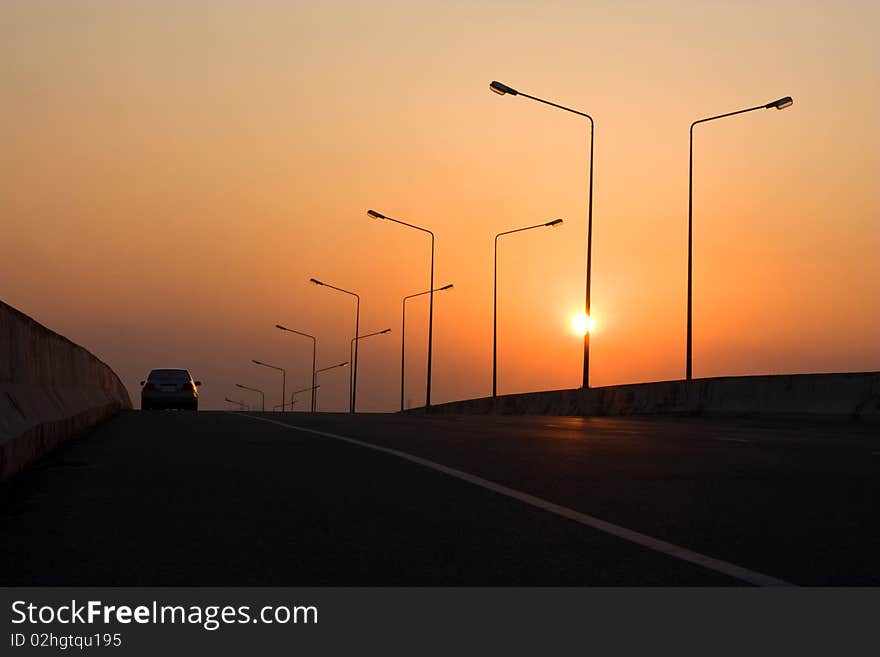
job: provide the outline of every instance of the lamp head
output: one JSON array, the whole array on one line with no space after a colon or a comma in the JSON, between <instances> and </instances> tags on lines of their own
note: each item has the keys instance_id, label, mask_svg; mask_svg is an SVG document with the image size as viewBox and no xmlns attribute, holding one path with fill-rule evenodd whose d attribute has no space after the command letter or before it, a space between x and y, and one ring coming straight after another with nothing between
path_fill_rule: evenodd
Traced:
<instances>
[{"instance_id":1,"label":"lamp head","mask_svg":"<svg viewBox=\"0 0 880 657\"><path fill-rule=\"evenodd\" d=\"M452 284L448 284L440 288L438 289L442 291L445 290L451 289L455 286Z\"/></svg>"},{"instance_id":2,"label":"lamp head","mask_svg":"<svg viewBox=\"0 0 880 657\"><path fill-rule=\"evenodd\" d=\"M379 333L384 334L390 333L392 329L390 328L386 328Z\"/></svg>"},{"instance_id":3,"label":"lamp head","mask_svg":"<svg viewBox=\"0 0 880 657\"><path fill-rule=\"evenodd\" d=\"M263 363L257 360L253 359L252 360L252 361L254 364L263 365Z\"/></svg>"},{"instance_id":4,"label":"lamp head","mask_svg":"<svg viewBox=\"0 0 880 657\"><path fill-rule=\"evenodd\" d=\"M315 278L311 278L309 279L313 284L320 285L324 285L324 283Z\"/></svg>"},{"instance_id":5,"label":"lamp head","mask_svg":"<svg viewBox=\"0 0 880 657\"><path fill-rule=\"evenodd\" d=\"M368 216L379 219L385 219L388 218L384 215L372 209L367 211Z\"/></svg>"},{"instance_id":6,"label":"lamp head","mask_svg":"<svg viewBox=\"0 0 880 657\"><path fill-rule=\"evenodd\" d=\"M514 89L504 84L497 81L492 81L489 86L490 90L497 94L502 95L509 94L515 96L519 93Z\"/></svg>"},{"instance_id":7,"label":"lamp head","mask_svg":"<svg viewBox=\"0 0 880 657\"><path fill-rule=\"evenodd\" d=\"M766 109L774 108L780 110L784 109L791 106L793 104L793 100L790 96L786 96L765 105Z\"/></svg>"},{"instance_id":8,"label":"lamp head","mask_svg":"<svg viewBox=\"0 0 880 657\"><path fill-rule=\"evenodd\" d=\"M559 218L556 219L545 224L545 226L552 227L554 227L560 225L564 223L563 219Z\"/></svg>"},{"instance_id":9,"label":"lamp head","mask_svg":"<svg viewBox=\"0 0 880 657\"><path fill-rule=\"evenodd\" d=\"M278 329L286 331L288 330L285 326L278 324L277 324L274 326Z\"/></svg>"}]
</instances>

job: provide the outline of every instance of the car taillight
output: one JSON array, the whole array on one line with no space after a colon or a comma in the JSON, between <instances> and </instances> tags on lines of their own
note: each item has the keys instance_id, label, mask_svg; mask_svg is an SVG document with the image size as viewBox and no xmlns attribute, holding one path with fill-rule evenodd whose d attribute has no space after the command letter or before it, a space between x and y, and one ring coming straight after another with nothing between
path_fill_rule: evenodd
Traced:
<instances>
[{"instance_id":1,"label":"car taillight","mask_svg":"<svg viewBox=\"0 0 880 657\"><path fill-rule=\"evenodd\" d=\"M191 382L187 382L182 384L181 384L180 388L181 392L192 392L194 391L194 387L192 383Z\"/></svg>"},{"instance_id":2,"label":"car taillight","mask_svg":"<svg viewBox=\"0 0 880 657\"><path fill-rule=\"evenodd\" d=\"M143 390L147 391L151 390L155 390L155 387L153 383L149 382L148 382L144 385Z\"/></svg>"}]
</instances>

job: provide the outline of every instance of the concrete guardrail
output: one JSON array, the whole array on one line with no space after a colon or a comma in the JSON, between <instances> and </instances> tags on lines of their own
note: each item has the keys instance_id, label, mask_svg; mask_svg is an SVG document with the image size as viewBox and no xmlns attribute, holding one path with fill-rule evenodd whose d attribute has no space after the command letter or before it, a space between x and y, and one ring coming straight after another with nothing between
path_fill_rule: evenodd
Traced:
<instances>
[{"instance_id":1,"label":"concrete guardrail","mask_svg":"<svg viewBox=\"0 0 880 657\"><path fill-rule=\"evenodd\" d=\"M0 301L0 480L8 478L36 459L68 440L77 437L122 409L131 409L131 402L128 393L117 375L105 364L85 349L45 327L19 311Z\"/></svg>"},{"instance_id":2,"label":"concrete guardrail","mask_svg":"<svg viewBox=\"0 0 880 657\"><path fill-rule=\"evenodd\" d=\"M880 420L880 372L860 373L775 375L711 378L622 385L604 387L523 393L459 401L432 406L431 413L466 414L514 414L600 416L679 414L723 416L798 417Z\"/></svg>"}]
</instances>

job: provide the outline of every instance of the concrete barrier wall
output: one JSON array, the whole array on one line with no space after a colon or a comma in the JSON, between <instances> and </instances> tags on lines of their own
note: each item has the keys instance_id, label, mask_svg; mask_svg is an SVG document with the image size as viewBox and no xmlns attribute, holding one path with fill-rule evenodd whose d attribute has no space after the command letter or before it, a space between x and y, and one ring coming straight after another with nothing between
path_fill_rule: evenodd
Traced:
<instances>
[{"instance_id":1,"label":"concrete barrier wall","mask_svg":"<svg viewBox=\"0 0 880 657\"><path fill-rule=\"evenodd\" d=\"M132 408L129 395L116 374L105 364L85 349L40 324L7 304L0 302L0 479L5 479L63 442L83 433L120 410Z\"/></svg>"},{"instance_id":2,"label":"concrete barrier wall","mask_svg":"<svg viewBox=\"0 0 880 657\"><path fill-rule=\"evenodd\" d=\"M820 417L846 419L880 420L880 372L862 373L781 375L712 378L623 385L594 388L536 392L466 400L433 406L431 412L457 414L473 414L478 413L601 416L607 415L676 414L782 417Z\"/></svg>"}]
</instances>

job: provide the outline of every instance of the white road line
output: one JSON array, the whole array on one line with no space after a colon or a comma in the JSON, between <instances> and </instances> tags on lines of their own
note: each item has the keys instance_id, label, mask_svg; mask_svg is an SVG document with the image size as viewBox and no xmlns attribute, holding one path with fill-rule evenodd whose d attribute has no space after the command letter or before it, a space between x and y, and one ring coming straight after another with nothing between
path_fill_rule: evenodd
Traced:
<instances>
[{"instance_id":1,"label":"white road line","mask_svg":"<svg viewBox=\"0 0 880 657\"><path fill-rule=\"evenodd\" d=\"M280 426L289 429L313 434L337 440L394 456L533 506L540 509L677 559L704 567L754 585L763 586L795 586L790 583L725 561L714 558L603 520L459 470L398 450L377 445L349 437L305 427L287 424L279 421L238 412L236 415Z\"/></svg>"},{"instance_id":2,"label":"white road line","mask_svg":"<svg viewBox=\"0 0 880 657\"><path fill-rule=\"evenodd\" d=\"M716 437L715 440L729 442L744 443L748 443L752 442L752 441L744 439L732 438Z\"/></svg>"}]
</instances>

